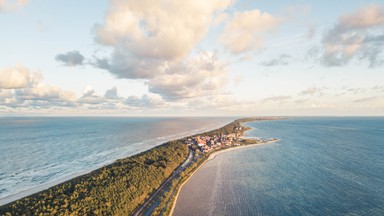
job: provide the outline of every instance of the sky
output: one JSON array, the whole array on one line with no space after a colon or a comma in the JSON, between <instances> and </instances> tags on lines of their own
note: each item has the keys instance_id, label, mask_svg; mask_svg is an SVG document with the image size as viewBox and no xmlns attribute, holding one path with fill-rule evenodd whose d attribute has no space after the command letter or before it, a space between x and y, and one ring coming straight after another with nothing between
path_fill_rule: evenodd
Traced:
<instances>
[{"instance_id":1,"label":"sky","mask_svg":"<svg viewBox=\"0 0 384 216\"><path fill-rule=\"evenodd\" d=\"M127 116L339 116L384 116L384 7L384 1L315 1L295 0L291 1L243 0L116 0L104 1L84 0L80 1L38 0L0 0L0 116L39 115L47 116L88 115Z\"/></svg>"}]
</instances>

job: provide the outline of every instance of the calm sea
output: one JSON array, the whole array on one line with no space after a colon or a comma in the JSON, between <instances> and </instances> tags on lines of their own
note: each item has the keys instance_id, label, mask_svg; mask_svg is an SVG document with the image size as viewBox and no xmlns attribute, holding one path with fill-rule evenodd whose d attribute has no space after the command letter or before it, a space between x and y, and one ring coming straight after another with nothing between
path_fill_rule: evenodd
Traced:
<instances>
[{"instance_id":1,"label":"calm sea","mask_svg":"<svg viewBox=\"0 0 384 216\"><path fill-rule=\"evenodd\" d=\"M184 186L179 196L174 215L323 215L384 215L384 118L294 118L287 120L258 122L248 123L254 130L248 132L246 136L258 136L266 138L280 138L281 142L245 148L221 154L214 159L206 163Z\"/></svg>"},{"instance_id":2,"label":"calm sea","mask_svg":"<svg viewBox=\"0 0 384 216\"><path fill-rule=\"evenodd\" d=\"M6 118L0 118L0 205L5 203L48 187L56 183L90 171L119 159L147 150L166 141L223 126L234 118L153 118L77 117L26 117Z\"/></svg>"}]
</instances>

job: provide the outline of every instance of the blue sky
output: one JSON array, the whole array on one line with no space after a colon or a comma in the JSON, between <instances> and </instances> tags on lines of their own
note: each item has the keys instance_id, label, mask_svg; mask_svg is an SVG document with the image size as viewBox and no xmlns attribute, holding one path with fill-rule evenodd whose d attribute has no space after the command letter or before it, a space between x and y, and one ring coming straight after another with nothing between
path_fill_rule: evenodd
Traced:
<instances>
[{"instance_id":1,"label":"blue sky","mask_svg":"<svg viewBox=\"0 0 384 216\"><path fill-rule=\"evenodd\" d=\"M384 115L384 54L384 3L380 1L247 1L243 0L181 1L164 0L155 2L147 0L82 1L2 0L0 4L0 25L2 29L0 36L0 115L113 115L146 116L170 115L175 116L252 115Z\"/></svg>"}]
</instances>

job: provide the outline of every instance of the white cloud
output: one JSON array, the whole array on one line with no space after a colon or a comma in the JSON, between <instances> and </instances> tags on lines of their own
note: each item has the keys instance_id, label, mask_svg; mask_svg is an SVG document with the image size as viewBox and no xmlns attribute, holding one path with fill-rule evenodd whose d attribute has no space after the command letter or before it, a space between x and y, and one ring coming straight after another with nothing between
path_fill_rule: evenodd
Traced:
<instances>
[{"instance_id":1,"label":"white cloud","mask_svg":"<svg viewBox=\"0 0 384 216\"><path fill-rule=\"evenodd\" d=\"M18 65L15 66L9 67L4 69L0 69L0 89L14 89L30 87L34 86L36 84L41 81L41 74L37 73L33 73L28 70L28 69Z\"/></svg>"},{"instance_id":2,"label":"white cloud","mask_svg":"<svg viewBox=\"0 0 384 216\"><path fill-rule=\"evenodd\" d=\"M226 86L228 69L226 63L217 59L217 53L201 52L198 56L176 64L168 65L163 68L167 71L162 75L148 81L149 91L153 93L160 94L164 99L171 100L177 100L196 97L207 96L217 94Z\"/></svg>"},{"instance_id":3,"label":"white cloud","mask_svg":"<svg viewBox=\"0 0 384 216\"><path fill-rule=\"evenodd\" d=\"M22 100L43 100L54 101L73 102L76 98L75 94L69 91L62 90L62 89L56 86L47 84L41 82L32 88L28 88L20 89L16 90L15 93L17 97L17 99Z\"/></svg>"},{"instance_id":4,"label":"white cloud","mask_svg":"<svg viewBox=\"0 0 384 216\"><path fill-rule=\"evenodd\" d=\"M95 95L95 92L92 86L88 85L87 85L84 90L83 93L82 97L91 97Z\"/></svg>"},{"instance_id":5,"label":"white cloud","mask_svg":"<svg viewBox=\"0 0 384 216\"><path fill-rule=\"evenodd\" d=\"M274 16L266 12L262 12L259 10L251 10L253 11L235 12L235 13L230 21L226 25L219 39L223 44L231 53L236 55L256 50L262 48L263 46L264 35L269 32L275 29L281 22L280 18Z\"/></svg>"},{"instance_id":6,"label":"white cloud","mask_svg":"<svg viewBox=\"0 0 384 216\"><path fill-rule=\"evenodd\" d=\"M225 63L217 60L215 53L202 52L195 57L179 63L175 63L164 68L164 75L147 81L152 83L148 85L154 88L149 90L157 93L145 94L139 97L131 96L125 98L118 95L116 86L106 90L105 95L98 95L92 86L87 85L82 93L78 98L74 92L64 90L57 86L45 83L40 75L38 80L31 71L21 66L10 67L6 69L1 70L0 106L0 110L10 112L24 111L29 112L33 110L40 113L49 112L50 110L63 111L73 111L86 113L87 110L94 110L91 112L99 112L117 110L146 110L166 112L173 109L184 109L189 106L193 99L215 101L216 94L221 94L220 90L225 83L227 70ZM166 101L162 98L164 97L171 101Z\"/></svg>"},{"instance_id":7,"label":"white cloud","mask_svg":"<svg viewBox=\"0 0 384 216\"><path fill-rule=\"evenodd\" d=\"M76 99L75 94L69 91L66 91L56 86L44 83L41 74L32 72L23 66L18 65L16 66L10 67L0 70L0 85L1 95L0 105L12 108L22 108L57 107L64 107L73 106Z\"/></svg>"},{"instance_id":8,"label":"white cloud","mask_svg":"<svg viewBox=\"0 0 384 216\"><path fill-rule=\"evenodd\" d=\"M197 0L178 1L174 0L155 2L147 0L141 1L137 0L129 1L116 0L111 2L104 23L95 27L96 41L103 45L109 46L113 48L111 56L107 58L100 58L96 57L95 66L107 70L118 78L137 79L144 80L150 92L158 94L166 100L173 100L216 94L217 90L225 85L227 71L225 63L217 59L217 54L209 52L202 52L192 55L197 45L206 35L211 27L222 21L225 17L223 11L231 4L233 0L215 0L211 1Z\"/></svg>"},{"instance_id":9,"label":"white cloud","mask_svg":"<svg viewBox=\"0 0 384 216\"><path fill-rule=\"evenodd\" d=\"M138 62L130 63L130 59L120 56L112 59L115 61L119 61L112 64L107 63L100 59L99 65L106 63L104 66L110 71L116 74L120 78L141 79L145 79L148 86L149 91L153 93L159 94L165 99L170 100L174 100L215 94L226 86L228 72L227 63L218 59L218 54L210 52L200 52L195 56L179 61L165 61L153 60L153 62L142 59ZM131 66L136 67L138 66L137 70L131 68Z\"/></svg>"},{"instance_id":10,"label":"white cloud","mask_svg":"<svg viewBox=\"0 0 384 216\"><path fill-rule=\"evenodd\" d=\"M96 27L96 34L97 41L103 44L121 48L127 51L133 56L140 58L149 58L165 60L171 60L187 56L203 38L206 34L213 20L215 14L229 6L231 2L230 0L214 0L210 1L198 0L188 0L182 1L172 0L162 1L140 0L126 1L116 0L111 2L104 24L100 25Z\"/></svg>"},{"instance_id":11,"label":"white cloud","mask_svg":"<svg viewBox=\"0 0 384 216\"><path fill-rule=\"evenodd\" d=\"M28 0L0 0L0 12L14 11L19 9L25 6L28 2Z\"/></svg>"},{"instance_id":12,"label":"white cloud","mask_svg":"<svg viewBox=\"0 0 384 216\"><path fill-rule=\"evenodd\" d=\"M89 105L89 104L93 105L97 105L102 104L108 102L108 98L107 98L97 95L95 91L91 85L87 85L84 90L82 95L77 101L78 105L80 106L85 105Z\"/></svg>"},{"instance_id":13,"label":"white cloud","mask_svg":"<svg viewBox=\"0 0 384 216\"><path fill-rule=\"evenodd\" d=\"M339 22L342 27L348 29L365 29L370 27L374 27L384 25L384 9L382 6L378 5L370 5L360 9L353 13L349 14L342 15L339 19Z\"/></svg>"},{"instance_id":14,"label":"white cloud","mask_svg":"<svg viewBox=\"0 0 384 216\"><path fill-rule=\"evenodd\" d=\"M380 5L371 5L362 8L354 12L340 16L338 22L328 31L327 31L322 40L322 52L320 58L321 63L326 66L342 66L348 64L352 59L361 60L367 60L369 63L369 67L375 67L383 64L384 62L381 54L384 47L384 33L381 31L384 26L384 7Z\"/></svg>"}]
</instances>

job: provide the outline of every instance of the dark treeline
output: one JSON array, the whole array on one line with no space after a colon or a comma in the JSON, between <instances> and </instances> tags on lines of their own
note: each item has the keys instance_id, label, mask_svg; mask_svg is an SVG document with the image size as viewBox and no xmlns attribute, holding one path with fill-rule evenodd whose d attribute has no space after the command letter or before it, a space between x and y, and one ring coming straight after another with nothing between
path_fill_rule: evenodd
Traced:
<instances>
[{"instance_id":1,"label":"dark treeline","mask_svg":"<svg viewBox=\"0 0 384 216\"><path fill-rule=\"evenodd\" d=\"M179 141L171 141L162 145L137 155L123 159L118 160L111 164L96 170L90 173L73 179L52 187L48 189L18 200L0 207L0 215L128 215L137 207L141 204L150 193L160 186L163 181L185 160L188 154L188 150L187 146Z\"/></svg>"}]
</instances>

